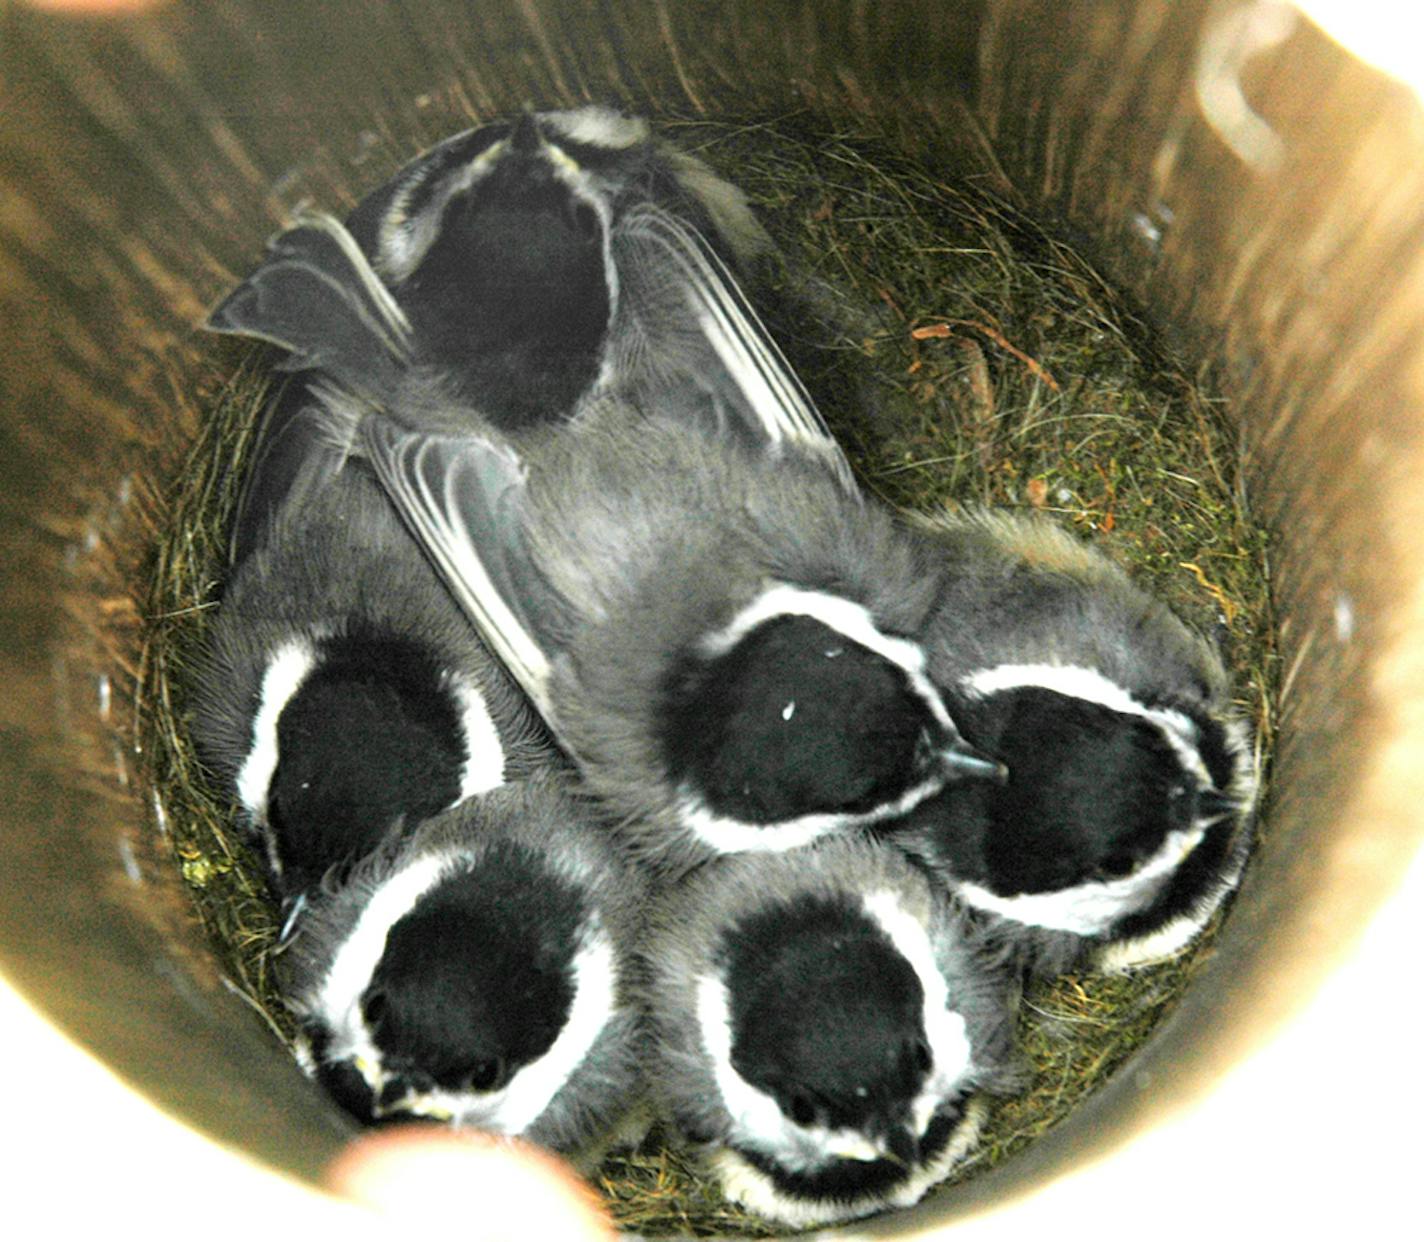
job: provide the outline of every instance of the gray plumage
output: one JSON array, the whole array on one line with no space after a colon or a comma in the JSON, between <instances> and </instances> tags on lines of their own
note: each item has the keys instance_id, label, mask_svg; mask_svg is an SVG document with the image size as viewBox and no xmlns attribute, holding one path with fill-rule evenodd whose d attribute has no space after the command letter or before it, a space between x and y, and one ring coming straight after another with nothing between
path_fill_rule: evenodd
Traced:
<instances>
[{"instance_id":1,"label":"gray plumage","mask_svg":"<svg viewBox=\"0 0 1424 1242\"><path fill-rule=\"evenodd\" d=\"M1238 884L1251 844L1257 778L1248 729L1233 705L1228 677L1217 651L1105 556L1042 518L980 511L922 522L938 555L945 588L924 634L931 676L942 687L969 737L1009 765L1010 781L998 788L948 790L943 798L918 808L911 824L889 837L921 859L1038 971L1053 972L1082 965L1121 970L1180 952Z\"/></svg>"},{"instance_id":2,"label":"gray plumage","mask_svg":"<svg viewBox=\"0 0 1424 1242\"><path fill-rule=\"evenodd\" d=\"M384 483L463 603L643 857L663 870L679 871L724 850L786 848L830 831L895 815L961 775L992 776L996 770L965 746L921 670L922 652L899 637L924 627L943 583L923 547L884 510L863 503L817 460L779 444L755 449L686 421L612 399L587 406L577 423L541 443L529 463L496 437L403 434L385 417L332 394L333 419L358 431ZM756 645L795 628L784 651Z\"/></svg>"},{"instance_id":3,"label":"gray plumage","mask_svg":"<svg viewBox=\"0 0 1424 1242\"><path fill-rule=\"evenodd\" d=\"M1016 994L1012 973L976 941L954 907L896 852L867 839L833 838L775 856L732 856L711 862L662 894L652 908L646 946L647 1000L653 1035L652 1087L655 1104L698 1151L726 1195L773 1221L793 1227L832 1223L915 1202L972 1150L986 1106L978 1093L1005 1093L1021 1085L1013 1041ZM867 1046L862 1027L878 1021L861 1003L891 1004L879 996L860 997L897 968L915 980L915 1016L887 1026ZM841 1114L859 1101L881 1098L901 1038L924 1045L930 1060L859 1123ZM815 1057L831 1059L845 1046L858 1048L859 1062L841 1082L846 1099L829 1098L814 1085L823 1078ZM884 1115L909 1120L920 1130L906 1157L895 1157L896 1140L876 1124ZM768 1059L782 1068L776 1082L751 1083ZM881 956L861 947L868 933L884 941ZM845 968L864 952L868 977ZM769 974L775 996L753 995Z\"/></svg>"},{"instance_id":4,"label":"gray plumage","mask_svg":"<svg viewBox=\"0 0 1424 1242\"><path fill-rule=\"evenodd\" d=\"M559 182L573 191L578 200L612 216L640 203L659 203L716 241L724 257L745 274L772 250L771 240L751 211L744 193L711 170L705 163L655 132L647 121L598 104L574 109L523 113L450 136L409 162L352 213L350 226L385 281L397 288L411 279L449 224L452 207L523 154L558 168Z\"/></svg>"},{"instance_id":5,"label":"gray plumage","mask_svg":"<svg viewBox=\"0 0 1424 1242\"><path fill-rule=\"evenodd\" d=\"M658 393L655 404L676 405L684 388L698 390L698 399L680 401L686 416L715 420L724 432L748 419L765 421L764 436L797 439L850 482L844 461L803 389L743 299L725 261L748 272L772 247L741 193L697 160L651 135L645 122L596 107L556 113L532 113L455 136L424 154L362 202L346 224L313 212L271 241L267 259L212 312L211 330L265 339L288 351L281 368L303 370L384 405L396 420L413 429L460 430L469 424L460 412L478 409L478 421L516 437L577 418L581 403L611 392Z\"/></svg>"},{"instance_id":6,"label":"gray plumage","mask_svg":"<svg viewBox=\"0 0 1424 1242\"><path fill-rule=\"evenodd\" d=\"M312 389L331 412L329 435L343 454L367 454L403 517L477 626L648 858L676 871L724 848L772 848L901 811L955 776L999 771L961 743L940 699L921 674L922 653L898 639L930 606L912 540L854 493L844 462L814 408L719 260L694 230L658 205L641 199L612 217L608 287L618 289L606 373L576 404L571 416L527 419L513 426L464 401L427 368L390 364L398 383L328 368L313 373ZM261 308L295 356L358 358L345 341L367 330L373 354L400 335L395 319L379 334L368 323L389 300L379 295L381 281L335 222L325 219L276 247L270 272L232 305ZM744 663L734 703L711 712L731 739L700 755L695 718L718 693L717 662ZM803 675L801 719L771 722L758 674ZM329 350L322 314L297 317L283 306L286 291L340 320L341 349ZM825 663L848 652L852 680L839 687ZM770 615L748 620L749 609L786 594ZM676 769L690 763L716 770L688 782ZM777 644L800 661L789 674L774 654ZM610 655L636 667L600 673ZM313 339L305 347L288 326L300 322ZM292 259L305 248L320 278ZM747 717L770 738L743 737ZM690 676L707 682L690 693L676 683ZM769 821L786 830L773 838L756 830ZM868 708L852 730L839 717ZM742 778L746 762L773 769ZM726 627L754 629L755 644ZM338 258L352 271L323 269Z\"/></svg>"},{"instance_id":7,"label":"gray plumage","mask_svg":"<svg viewBox=\"0 0 1424 1242\"><path fill-rule=\"evenodd\" d=\"M249 483L246 505L262 517L249 521L218 609L196 682L194 737L203 760L239 807L240 823L260 835L280 893L290 902L334 864L350 861L375 845L394 823L417 820L458 799L555 763L553 746L523 697L479 640L403 526L365 463L346 459L326 442L316 410L306 405L282 422L280 438L260 444L261 466Z\"/></svg>"},{"instance_id":8,"label":"gray plumage","mask_svg":"<svg viewBox=\"0 0 1424 1242\"><path fill-rule=\"evenodd\" d=\"M427 822L403 839L391 838L343 879L313 895L293 940L276 962L287 1003L300 1021L305 1065L361 1116L415 1116L522 1137L575 1156L622 1120L641 1095L645 1039L633 989L634 957L645 887L590 819L589 807L558 777L532 777L471 799Z\"/></svg>"}]
</instances>

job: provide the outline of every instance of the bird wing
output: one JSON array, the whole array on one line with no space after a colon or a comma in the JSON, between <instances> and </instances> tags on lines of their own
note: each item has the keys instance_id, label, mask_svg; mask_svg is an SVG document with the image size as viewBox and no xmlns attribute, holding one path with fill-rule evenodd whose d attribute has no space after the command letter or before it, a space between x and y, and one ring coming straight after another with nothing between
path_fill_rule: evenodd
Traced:
<instances>
[{"instance_id":1,"label":"bird wing","mask_svg":"<svg viewBox=\"0 0 1424 1242\"><path fill-rule=\"evenodd\" d=\"M343 466L344 457L331 442L321 413L307 384L291 377L273 395L263 416L241 487L229 543L229 563L235 567L259 546L278 512L302 505L306 496L323 493Z\"/></svg>"},{"instance_id":2,"label":"bird wing","mask_svg":"<svg viewBox=\"0 0 1424 1242\"><path fill-rule=\"evenodd\" d=\"M652 203L629 210L617 230L626 261L620 263L620 275L633 285L628 294L635 295L639 279L656 281L655 303L666 298L667 271L675 272L677 293L718 365L710 368L694 364L690 373L696 383L712 385L713 407L723 419L731 416L739 433L762 445L808 452L829 467L848 492L857 493L849 465L812 399L715 251L695 229Z\"/></svg>"},{"instance_id":3,"label":"bird wing","mask_svg":"<svg viewBox=\"0 0 1424 1242\"><path fill-rule=\"evenodd\" d=\"M344 225L329 215L313 213L299 218L297 223L271 240L266 259L211 312L206 325L210 331L258 338L285 348L291 355L278 366L285 370L321 370L348 390L376 396L387 392L410 361L411 329L408 319Z\"/></svg>"},{"instance_id":4,"label":"bird wing","mask_svg":"<svg viewBox=\"0 0 1424 1242\"><path fill-rule=\"evenodd\" d=\"M559 731L550 698L551 665L530 618L540 614L540 601L549 599L524 547L522 511L527 477L524 461L508 446L474 434L446 435L407 431L379 414L371 414L361 426L361 445L399 512L448 585L458 603L558 737Z\"/></svg>"}]
</instances>

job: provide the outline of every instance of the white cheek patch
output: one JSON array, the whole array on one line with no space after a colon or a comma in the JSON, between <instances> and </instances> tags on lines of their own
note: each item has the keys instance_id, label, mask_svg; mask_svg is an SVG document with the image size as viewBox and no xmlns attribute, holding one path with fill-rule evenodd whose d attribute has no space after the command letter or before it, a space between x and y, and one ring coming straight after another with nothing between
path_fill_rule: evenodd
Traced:
<instances>
[{"instance_id":1,"label":"white cheek patch","mask_svg":"<svg viewBox=\"0 0 1424 1242\"><path fill-rule=\"evenodd\" d=\"M766 827L714 814L702 799L684 786L675 807L675 813L680 824L698 840L719 853L774 852L798 848L846 824L846 817L834 814L807 815Z\"/></svg>"},{"instance_id":2,"label":"white cheek patch","mask_svg":"<svg viewBox=\"0 0 1424 1242\"><path fill-rule=\"evenodd\" d=\"M737 1152L725 1146L705 1154L704 1160L726 1198L742 1205L763 1218L797 1230L865 1217L888 1208L906 1208L918 1202L930 1189L945 1179L977 1145L988 1110L982 1098L969 1100L964 1115L945 1148L931 1161L908 1172L904 1178L879 1193L869 1193L853 1199L823 1199L795 1197L780 1190L772 1179Z\"/></svg>"},{"instance_id":3,"label":"white cheek patch","mask_svg":"<svg viewBox=\"0 0 1424 1242\"><path fill-rule=\"evenodd\" d=\"M607 329L617 322L621 295L621 276L613 255L613 218L607 195L599 190L593 179L569 160L570 169L556 168L556 173L570 188L574 195L595 212L600 222L602 242L601 247L608 305ZM591 387L590 392L603 392L612 386L617 379L612 352L605 348L597 377Z\"/></svg>"},{"instance_id":4,"label":"white cheek patch","mask_svg":"<svg viewBox=\"0 0 1424 1242\"><path fill-rule=\"evenodd\" d=\"M863 812L819 812L764 825L752 823L714 814L703 800L686 787L681 788L675 810L679 823L697 839L720 853L777 852L797 848L830 833L893 819L905 814L943 788L943 776L934 774L908 789L898 798Z\"/></svg>"},{"instance_id":5,"label":"white cheek patch","mask_svg":"<svg viewBox=\"0 0 1424 1242\"><path fill-rule=\"evenodd\" d=\"M754 630L768 621L791 616L805 616L817 621L900 668L937 718L948 728L952 726L940 695L925 674L926 660L923 648L918 644L884 634L877 626L869 610L862 605L843 597L773 581L722 629L703 636L698 643L698 652L708 660L727 654Z\"/></svg>"},{"instance_id":6,"label":"white cheek patch","mask_svg":"<svg viewBox=\"0 0 1424 1242\"><path fill-rule=\"evenodd\" d=\"M777 1155L796 1148L788 1131L791 1124L773 1097L746 1081L732 1066L732 1036L729 998L725 984L714 975L705 975L697 984L697 1017L704 1048L712 1063L715 1079L723 1105L732 1118L732 1141Z\"/></svg>"},{"instance_id":7,"label":"white cheek patch","mask_svg":"<svg viewBox=\"0 0 1424 1242\"><path fill-rule=\"evenodd\" d=\"M305 999L301 1008L322 1021L331 1034L324 1058L331 1061L352 1059L376 1092L384 1082L379 1053L366 1027L359 1003L384 953L390 928L410 911L447 874L468 859L468 855L453 851L419 858L385 881L375 892L337 952L315 995Z\"/></svg>"},{"instance_id":8,"label":"white cheek patch","mask_svg":"<svg viewBox=\"0 0 1424 1242\"><path fill-rule=\"evenodd\" d=\"M722 1104L731 1117L730 1143L764 1153L788 1171L810 1171L839 1159L870 1161L880 1158L881 1152L862 1134L855 1130L835 1129L817 1125L800 1126L787 1117L773 1097L745 1080L733 1066L730 1008L726 985L712 974L698 981L697 1016L704 1047L711 1061Z\"/></svg>"},{"instance_id":9,"label":"white cheek patch","mask_svg":"<svg viewBox=\"0 0 1424 1242\"><path fill-rule=\"evenodd\" d=\"M404 1099L376 1109L378 1115L408 1113L509 1135L520 1135L534 1124L573 1077L616 1011L617 968L612 942L605 933L595 928L573 962L574 994L567 1019L557 1038L544 1054L520 1068L501 1090L490 1092L436 1090L409 1094Z\"/></svg>"},{"instance_id":10,"label":"white cheek patch","mask_svg":"<svg viewBox=\"0 0 1424 1242\"><path fill-rule=\"evenodd\" d=\"M617 322L621 292L621 280L618 266L613 257L613 217L608 192L601 187L600 183L557 145L546 142L544 149L555 178L568 188L572 196L595 213L600 223L601 250L608 306L607 327ZM618 378L611 351L604 349L598 374L590 388L590 392L602 392L612 387Z\"/></svg>"},{"instance_id":11,"label":"white cheek patch","mask_svg":"<svg viewBox=\"0 0 1424 1242\"><path fill-rule=\"evenodd\" d=\"M962 679L960 685L964 692L978 698L987 698L995 693L1013 689L1040 688L1096 704L1125 715L1136 716L1156 726L1175 753L1184 770L1193 775L1202 786L1211 787L1213 782L1201 757L1197 743L1198 728L1186 714L1171 708L1149 707L1135 698L1125 689L1095 669L1080 666L1039 664L1007 664L981 670Z\"/></svg>"},{"instance_id":12,"label":"white cheek patch","mask_svg":"<svg viewBox=\"0 0 1424 1242\"><path fill-rule=\"evenodd\" d=\"M1233 772L1229 792L1239 808L1238 816L1245 819L1253 811L1258 791L1259 779L1259 757L1252 752L1251 732L1246 723L1238 718L1230 718L1221 722L1225 735L1225 746L1233 762Z\"/></svg>"},{"instance_id":13,"label":"white cheek patch","mask_svg":"<svg viewBox=\"0 0 1424 1242\"><path fill-rule=\"evenodd\" d=\"M478 688L462 677L451 681L451 688L459 707L467 757L462 773L459 799L463 800L494 790L503 784L506 757L499 734L484 697Z\"/></svg>"},{"instance_id":14,"label":"white cheek patch","mask_svg":"<svg viewBox=\"0 0 1424 1242\"><path fill-rule=\"evenodd\" d=\"M922 1137L940 1104L961 1091L972 1070L972 1050L963 1016L953 1010L945 981L938 968L926 929L900 903L892 891L882 890L863 896L863 908L888 937L898 953L910 964L921 984L923 995L922 1025L932 1054L932 1067L912 1107L917 1136Z\"/></svg>"},{"instance_id":15,"label":"white cheek patch","mask_svg":"<svg viewBox=\"0 0 1424 1242\"><path fill-rule=\"evenodd\" d=\"M316 659L314 643L306 640L292 640L275 651L263 675L259 696L259 706L252 723L250 750L237 775L236 786L239 800L256 824L266 823L269 791L279 761L277 727L281 713L309 676Z\"/></svg>"},{"instance_id":16,"label":"white cheek patch","mask_svg":"<svg viewBox=\"0 0 1424 1242\"><path fill-rule=\"evenodd\" d=\"M1020 923L1088 936L1105 933L1121 917L1149 905L1186 857L1205 837L1205 828L1196 826L1168 833L1159 849L1128 876L1106 881L1089 882L1056 892L1000 896L976 884L945 877L958 896L970 905Z\"/></svg>"},{"instance_id":17,"label":"white cheek patch","mask_svg":"<svg viewBox=\"0 0 1424 1242\"><path fill-rule=\"evenodd\" d=\"M570 141L614 151L628 149L649 138L648 122L640 118L626 116L613 109L598 105L590 105L576 109L552 111L538 114L541 123L548 125Z\"/></svg>"},{"instance_id":18,"label":"white cheek patch","mask_svg":"<svg viewBox=\"0 0 1424 1242\"><path fill-rule=\"evenodd\" d=\"M1250 850L1250 837L1240 837L1234 845L1231 856L1212 884L1186 912L1148 933L1104 946L1094 958L1094 966L1104 973L1119 974L1171 959L1183 951L1200 932L1240 881ZM1244 795L1249 799L1252 791L1247 790Z\"/></svg>"},{"instance_id":19,"label":"white cheek patch","mask_svg":"<svg viewBox=\"0 0 1424 1242\"><path fill-rule=\"evenodd\" d=\"M1036 687L1101 705L1126 714L1147 715L1148 709L1123 688L1095 669L1081 666L1042 664L1004 664L981 670L962 679L961 685L965 691L978 697L985 697L1005 690Z\"/></svg>"},{"instance_id":20,"label":"white cheek patch","mask_svg":"<svg viewBox=\"0 0 1424 1242\"><path fill-rule=\"evenodd\" d=\"M416 216L408 216L409 204L416 190L425 183L428 175L415 175L397 191L380 225L377 246L377 267L382 275L397 282L405 280L413 271L435 240L444 209L450 199L484 177L509 146L507 138L493 143L467 164L446 175L440 189ZM463 139L467 135L457 135L451 142Z\"/></svg>"},{"instance_id":21,"label":"white cheek patch","mask_svg":"<svg viewBox=\"0 0 1424 1242\"><path fill-rule=\"evenodd\" d=\"M1231 886L1222 886L1219 894L1200 915L1181 916L1147 935L1107 945L1093 958L1093 966L1104 974L1121 974L1171 959L1181 953L1200 932L1209 917Z\"/></svg>"},{"instance_id":22,"label":"white cheek patch","mask_svg":"<svg viewBox=\"0 0 1424 1242\"><path fill-rule=\"evenodd\" d=\"M298 1031L291 1046L294 1058L303 1072L309 1077L315 1077L318 1069L318 1064L312 1048L310 1037L305 1031Z\"/></svg>"}]
</instances>

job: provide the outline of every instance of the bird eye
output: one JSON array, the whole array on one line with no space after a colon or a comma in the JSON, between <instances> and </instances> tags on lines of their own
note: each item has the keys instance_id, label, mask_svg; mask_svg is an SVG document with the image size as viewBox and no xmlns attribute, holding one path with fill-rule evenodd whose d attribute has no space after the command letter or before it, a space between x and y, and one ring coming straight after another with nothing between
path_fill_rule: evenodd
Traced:
<instances>
[{"instance_id":1,"label":"bird eye","mask_svg":"<svg viewBox=\"0 0 1424 1242\"><path fill-rule=\"evenodd\" d=\"M932 1052L926 1041L920 1039L915 1046L915 1057L916 1065L921 1073L928 1073L932 1066L933 1062Z\"/></svg>"},{"instance_id":2,"label":"bird eye","mask_svg":"<svg viewBox=\"0 0 1424 1242\"><path fill-rule=\"evenodd\" d=\"M601 221L596 211L586 203L576 202L570 205L568 214L572 230L586 241L592 242L599 237L601 230Z\"/></svg>"},{"instance_id":3,"label":"bird eye","mask_svg":"<svg viewBox=\"0 0 1424 1242\"><path fill-rule=\"evenodd\" d=\"M478 1093L490 1092L503 1085L506 1080L506 1063L503 1057L493 1057L475 1063L466 1079L467 1088Z\"/></svg>"},{"instance_id":4,"label":"bird eye","mask_svg":"<svg viewBox=\"0 0 1424 1242\"><path fill-rule=\"evenodd\" d=\"M368 993L362 1003L362 1013L368 1027L375 1028L382 1024L388 1013L389 1005L387 994L383 991L379 990Z\"/></svg>"},{"instance_id":5,"label":"bird eye","mask_svg":"<svg viewBox=\"0 0 1424 1242\"><path fill-rule=\"evenodd\" d=\"M814 1104L804 1095L797 1094L791 1096L788 1101L787 1112L793 1122L798 1125L804 1127L812 1125L816 1120L816 1110Z\"/></svg>"}]
</instances>

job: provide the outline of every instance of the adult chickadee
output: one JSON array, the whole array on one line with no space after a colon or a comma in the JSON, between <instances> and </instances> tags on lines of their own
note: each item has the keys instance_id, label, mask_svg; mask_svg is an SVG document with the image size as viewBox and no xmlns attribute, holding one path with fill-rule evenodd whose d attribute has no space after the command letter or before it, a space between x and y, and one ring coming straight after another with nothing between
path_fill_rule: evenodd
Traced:
<instances>
[{"instance_id":1,"label":"adult chickadee","mask_svg":"<svg viewBox=\"0 0 1424 1242\"><path fill-rule=\"evenodd\" d=\"M1037 971L1054 972L1083 964L1116 971L1172 956L1189 943L1238 883L1250 848L1257 781L1247 727L1232 708L1228 678L1216 651L1104 556L1043 519L982 512L925 522L941 555L944 589L925 635L929 676L942 688L966 736L1008 765L1007 782L953 786L920 805L888 837L927 863L965 905L983 914Z\"/></svg>"},{"instance_id":2,"label":"adult chickadee","mask_svg":"<svg viewBox=\"0 0 1424 1242\"><path fill-rule=\"evenodd\" d=\"M654 1100L700 1153L726 1196L774 1222L796 1228L837 1222L915 1203L974 1147L987 1106L977 1092L1006 1093L1020 1083L1012 1044L1017 992L1011 970L983 953L949 900L897 852L867 838L833 838L775 856L718 858L661 894L651 910L645 951Z\"/></svg>"},{"instance_id":3,"label":"adult chickadee","mask_svg":"<svg viewBox=\"0 0 1424 1242\"><path fill-rule=\"evenodd\" d=\"M358 438L401 510L493 650L499 654L639 854L658 868L677 872L722 852L788 849L827 833L898 817L960 778L1001 779L1002 767L965 743L925 670L925 652L916 639L944 585L923 546L886 511L864 504L809 454L758 449L708 430L708 422L610 399L586 406L579 419L525 459L496 435L407 433L383 413L331 392L332 420Z\"/></svg>"},{"instance_id":4,"label":"adult chickadee","mask_svg":"<svg viewBox=\"0 0 1424 1242\"><path fill-rule=\"evenodd\" d=\"M630 313L619 240L625 215L648 203L658 205L712 238L728 259L746 268L772 245L741 194L700 161L652 135L646 122L596 106L567 111L523 114L454 136L419 156L357 207L344 227L324 217L315 221L326 237L313 237L307 222L276 239L268 259L215 310L208 325L218 331L265 337L292 351L287 368L319 367L349 388L390 399L390 361L415 390L434 387L509 433L568 417L586 392L621 380L620 367L662 366L676 354L676 343L642 337L639 354L613 348Z\"/></svg>"},{"instance_id":5,"label":"adult chickadee","mask_svg":"<svg viewBox=\"0 0 1424 1242\"><path fill-rule=\"evenodd\" d=\"M260 836L276 887L289 915L328 870L368 854L394 826L414 823L448 806L555 761L553 747L531 709L478 638L404 527L366 463L345 458L327 442L317 408L302 404L269 430L259 446L237 526L236 560L214 621L196 688L194 735L200 754L241 809L243 823Z\"/></svg>"},{"instance_id":6,"label":"adult chickadee","mask_svg":"<svg viewBox=\"0 0 1424 1242\"><path fill-rule=\"evenodd\" d=\"M641 1088L644 1039L632 981L643 885L559 777L545 776L515 782L462 803L401 838L391 837L343 880L314 894L291 943L277 961L284 992L301 1025L300 1058L343 1106L363 1120L416 1117L526 1138L574 1155L623 1119Z\"/></svg>"}]
</instances>

